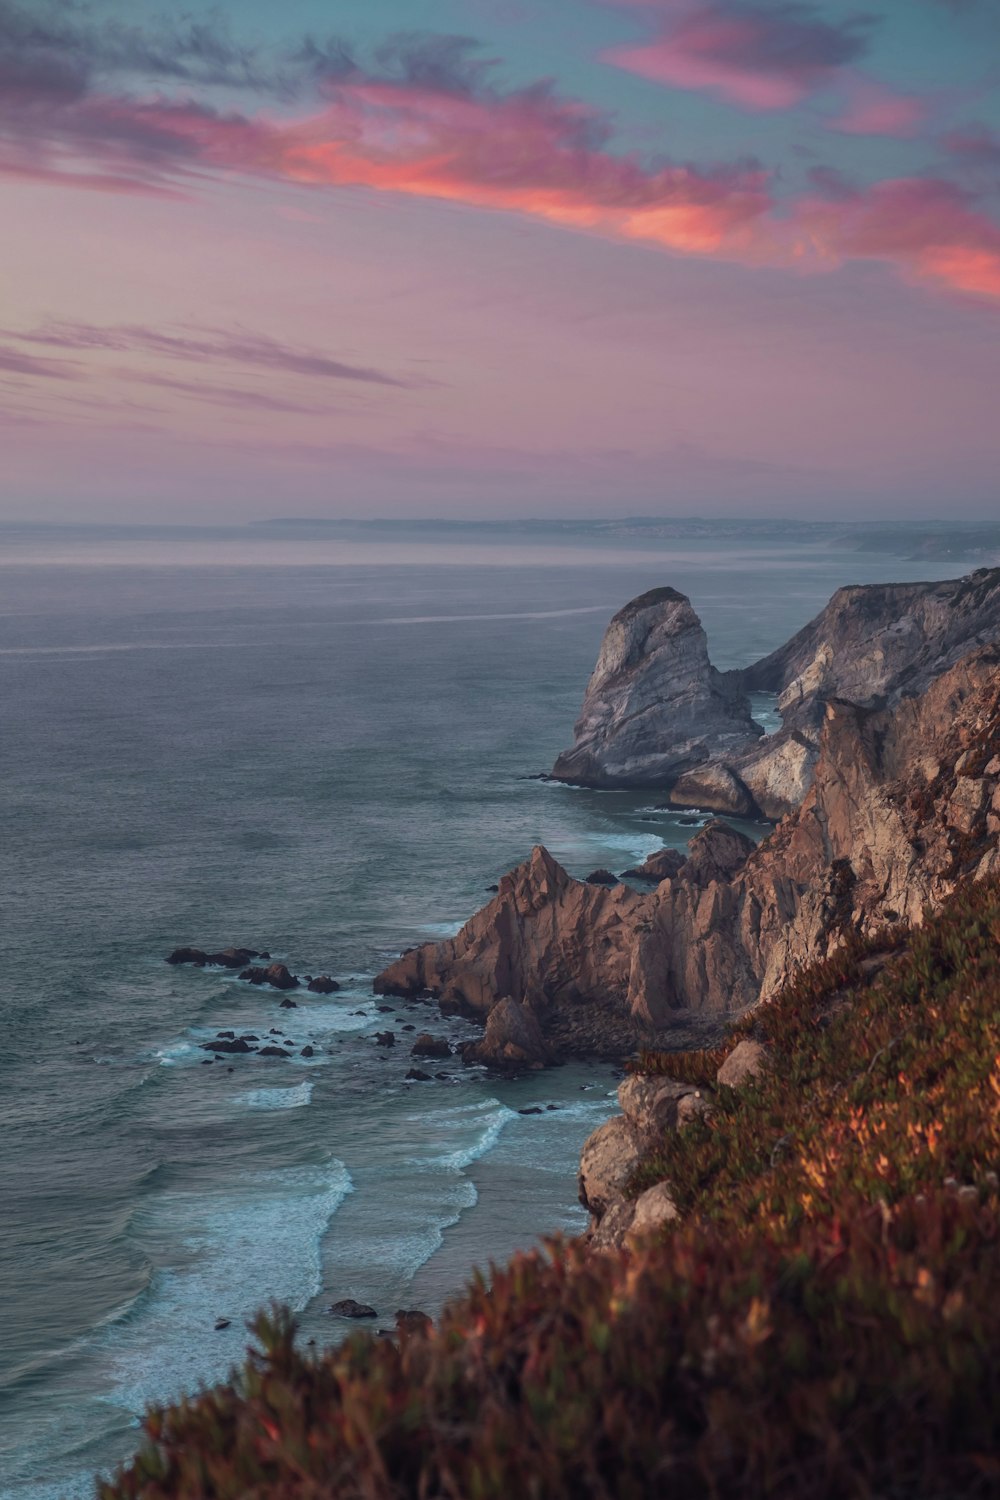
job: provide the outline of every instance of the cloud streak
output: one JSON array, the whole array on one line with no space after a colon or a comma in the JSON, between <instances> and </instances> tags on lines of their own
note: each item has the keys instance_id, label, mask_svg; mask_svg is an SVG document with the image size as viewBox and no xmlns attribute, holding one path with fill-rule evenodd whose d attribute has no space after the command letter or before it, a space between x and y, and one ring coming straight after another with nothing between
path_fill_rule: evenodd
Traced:
<instances>
[{"instance_id":1,"label":"cloud streak","mask_svg":"<svg viewBox=\"0 0 1000 1500\"><path fill-rule=\"evenodd\" d=\"M312 379L355 382L407 389L411 383L370 368L345 363L318 352L300 349L262 335L224 332L209 330L198 333L169 333L139 326L102 327L83 323L58 323L12 336L26 343L72 351L105 351L119 353L141 353L192 361L250 366L255 369L307 377Z\"/></svg>"},{"instance_id":2,"label":"cloud streak","mask_svg":"<svg viewBox=\"0 0 1000 1500\"><path fill-rule=\"evenodd\" d=\"M733 0L696 0L679 6L659 0L623 0L662 18L663 26L656 38L636 45L617 48L607 54L607 60L648 79L684 89L708 91L730 103L752 110L780 110L792 107L828 83L837 71L857 61L867 49L871 18L859 16L837 24L824 19L812 5L793 3L754 4Z\"/></svg>"}]
</instances>

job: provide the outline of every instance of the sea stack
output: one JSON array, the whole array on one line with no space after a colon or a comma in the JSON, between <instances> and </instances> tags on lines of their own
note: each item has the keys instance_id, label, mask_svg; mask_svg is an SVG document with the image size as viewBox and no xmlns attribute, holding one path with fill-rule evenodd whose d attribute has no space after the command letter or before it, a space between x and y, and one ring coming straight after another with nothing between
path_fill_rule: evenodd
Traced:
<instances>
[{"instance_id":1,"label":"sea stack","mask_svg":"<svg viewBox=\"0 0 1000 1500\"><path fill-rule=\"evenodd\" d=\"M575 729L575 744L558 757L551 775L568 783L601 787L667 787L683 773L712 759L745 749L763 733L754 722L741 684L711 667L705 632L688 598L671 587L651 590L631 601L613 617L607 629Z\"/></svg>"}]
</instances>

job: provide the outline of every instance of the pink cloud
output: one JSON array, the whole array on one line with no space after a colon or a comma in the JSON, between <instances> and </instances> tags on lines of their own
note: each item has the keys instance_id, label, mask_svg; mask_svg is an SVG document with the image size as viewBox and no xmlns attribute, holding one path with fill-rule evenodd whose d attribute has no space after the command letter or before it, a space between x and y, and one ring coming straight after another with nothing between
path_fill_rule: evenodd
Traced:
<instances>
[{"instance_id":1,"label":"pink cloud","mask_svg":"<svg viewBox=\"0 0 1000 1500\"><path fill-rule=\"evenodd\" d=\"M897 94L878 83L856 76L849 80L847 105L841 114L829 123L829 128L848 134L871 135L905 138L914 136L926 117L927 108L925 103L912 95Z\"/></svg>"},{"instance_id":2,"label":"pink cloud","mask_svg":"<svg viewBox=\"0 0 1000 1500\"><path fill-rule=\"evenodd\" d=\"M638 75L682 89L708 91L743 108L762 111L781 110L796 105L827 83L836 71L854 61L864 51L864 36L857 19L837 26L821 18L811 6L792 3L765 5L737 3L733 0L694 0L678 8L644 0L625 0L665 14L666 29L653 40L609 52L606 60Z\"/></svg>"},{"instance_id":3,"label":"pink cloud","mask_svg":"<svg viewBox=\"0 0 1000 1500\"><path fill-rule=\"evenodd\" d=\"M846 197L801 200L794 213L800 252L838 263L853 260L875 260L889 263L909 278L940 283L955 291L1000 298L1000 225L974 208L970 198L954 185L942 179L905 178L885 181Z\"/></svg>"}]
</instances>

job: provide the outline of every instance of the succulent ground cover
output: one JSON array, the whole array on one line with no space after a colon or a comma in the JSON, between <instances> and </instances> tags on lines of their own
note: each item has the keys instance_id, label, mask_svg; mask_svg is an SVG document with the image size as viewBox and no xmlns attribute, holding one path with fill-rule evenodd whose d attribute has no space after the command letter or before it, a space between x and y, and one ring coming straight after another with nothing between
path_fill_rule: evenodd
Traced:
<instances>
[{"instance_id":1,"label":"succulent ground cover","mask_svg":"<svg viewBox=\"0 0 1000 1500\"><path fill-rule=\"evenodd\" d=\"M1000 881L964 887L945 909L916 930L843 948L737 1027L769 1047L769 1066L761 1078L714 1097L711 1115L669 1135L636 1172L634 1191L666 1178L684 1218L627 1251L594 1255L578 1243L555 1242L473 1282L430 1333L402 1334L398 1345L363 1334L320 1356L297 1348L292 1318L278 1309L255 1326L260 1347L225 1385L147 1415L145 1447L114 1482L100 1487L101 1500L322 1500L473 1500L755 1496L799 1500L935 1500L1000 1495L1000 1193ZM721 1053L646 1056L642 1066L702 1084L714 1075Z\"/></svg>"}]
</instances>

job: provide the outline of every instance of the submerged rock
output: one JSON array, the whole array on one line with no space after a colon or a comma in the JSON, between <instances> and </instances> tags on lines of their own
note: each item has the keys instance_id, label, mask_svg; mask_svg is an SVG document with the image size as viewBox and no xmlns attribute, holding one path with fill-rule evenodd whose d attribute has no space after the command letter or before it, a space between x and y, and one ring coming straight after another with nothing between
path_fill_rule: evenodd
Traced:
<instances>
[{"instance_id":1,"label":"submerged rock","mask_svg":"<svg viewBox=\"0 0 1000 1500\"><path fill-rule=\"evenodd\" d=\"M405 1081L432 1081L432 1076L418 1068L411 1067L405 1075Z\"/></svg>"}]
</instances>

